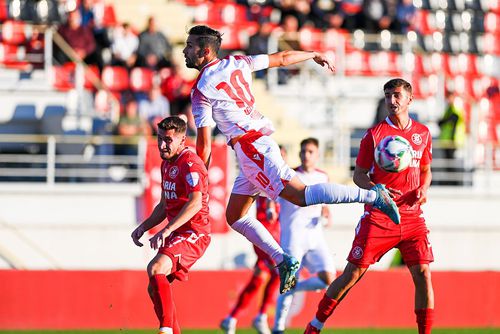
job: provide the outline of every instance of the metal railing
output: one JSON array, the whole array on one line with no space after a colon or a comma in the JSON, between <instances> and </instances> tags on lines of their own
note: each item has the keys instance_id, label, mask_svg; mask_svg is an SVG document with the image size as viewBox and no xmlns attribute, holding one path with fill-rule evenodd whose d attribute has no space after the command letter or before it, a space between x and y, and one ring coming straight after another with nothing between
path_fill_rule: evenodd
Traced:
<instances>
[{"instance_id":1,"label":"metal railing","mask_svg":"<svg viewBox=\"0 0 500 334\"><path fill-rule=\"evenodd\" d=\"M142 137L136 137L126 138L114 136L45 135L0 135L0 182L35 182L51 184L73 182L99 183L104 182L115 182L144 184L144 163L146 151L146 139Z\"/></svg>"}]
</instances>

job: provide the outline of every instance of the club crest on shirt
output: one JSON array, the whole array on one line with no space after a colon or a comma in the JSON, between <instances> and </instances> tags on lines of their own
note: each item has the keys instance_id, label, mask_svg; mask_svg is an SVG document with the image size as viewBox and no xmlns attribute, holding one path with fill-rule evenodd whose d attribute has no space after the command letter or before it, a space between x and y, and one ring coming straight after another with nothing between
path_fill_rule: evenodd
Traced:
<instances>
[{"instance_id":1,"label":"club crest on shirt","mask_svg":"<svg viewBox=\"0 0 500 334\"><path fill-rule=\"evenodd\" d=\"M414 134L413 134L411 138L412 142L416 144L416 145L420 145L422 143L422 139L420 135L421 134L416 133Z\"/></svg>"},{"instance_id":2,"label":"club crest on shirt","mask_svg":"<svg viewBox=\"0 0 500 334\"><path fill-rule=\"evenodd\" d=\"M170 167L168 174L169 174L169 177L173 179L178 175L179 171L179 170L177 166L174 166Z\"/></svg>"},{"instance_id":3,"label":"club crest on shirt","mask_svg":"<svg viewBox=\"0 0 500 334\"><path fill-rule=\"evenodd\" d=\"M198 173L196 172L192 172L186 175L186 180L188 184L192 187L196 186L198 183L200 178Z\"/></svg>"},{"instance_id":4,"label":"club crest on shirt","mask_svg":"<svg viewBox=\"0 0 500 334\"><path fill-rule=\"evenodd\" d=\"M353 258L358 259L360 259L363 255L363 251L361 247L357 246L352 250L352 254Z\"/></svg>"}]
</instances>

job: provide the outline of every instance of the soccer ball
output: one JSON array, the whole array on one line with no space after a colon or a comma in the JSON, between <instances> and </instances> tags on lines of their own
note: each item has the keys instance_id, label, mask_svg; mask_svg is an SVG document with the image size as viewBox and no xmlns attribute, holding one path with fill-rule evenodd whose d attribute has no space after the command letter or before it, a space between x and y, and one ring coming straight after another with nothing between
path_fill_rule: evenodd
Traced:
<instances>
[{"instance_id":1,"label":"soccer ball","mask_svg":"<svg viewBox=\"0 0 500 334\"><path fill-rule=\"evenodd\" d=\"M412 158L412 148L408 140L400 136L394 135L392 136L388 136L382 139L377 146L374 155L375 161L379 167L386 171L395 173L403 171L410 165Z\"/></svg>"}]
</instances>

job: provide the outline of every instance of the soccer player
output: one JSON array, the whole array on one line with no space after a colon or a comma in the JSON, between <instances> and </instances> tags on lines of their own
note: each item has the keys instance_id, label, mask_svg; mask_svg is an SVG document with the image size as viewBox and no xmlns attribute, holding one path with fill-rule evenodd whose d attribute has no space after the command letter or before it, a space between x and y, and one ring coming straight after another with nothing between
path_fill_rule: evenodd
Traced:
<instances>
[{"instance_id":1,"label":"soccer player","mask_svg":"<svg viewBox=\"0 0 500 334\"><path fill-rule=\"evenodd\" d=\"M210 242L210 227L208 219L208 174L205 166L197 154L185 147L186 131L187 125L180 117L168 117L158 123L158 147L160 155L163 160L161 166L162 188L161 199L149 217L134 230L131 235L133 242L138 246L144 246L139 240L144 233L167 219L166 226L149 239L151 248L158 250L158 254L152 259L147 268L149 279L148 292L153 302L155 311L160 323L160 333L169 334L181 333L177 320L171 285L174 279L187 280L188 270L204 253Z\"/></svg>"},{"instance_id":2,"label":"soccer player","mask_svg":"<svg viewBox=\"0 0 500 334\"><path fill-rule=\"evenodd\" d=\"M224 318L220 325L226 334L234 334L236 331L236 327L239 315L249 304L254 297L259 293L261 286L265 283L264 293L262 298L258 315L254 319L252 325L260 334L266 334L270 333L268 322L267 312L269 308L273 303L275 299L275 294L279 284L279 275L276 267L276 263L265 253L254 245L254 250L257 256L252 277L239 296L236 304L233 308L228 316ZM261 196L256 201L256 217L271 234L275 240L279 242L280 234L280 225L278 219L280 208L279 204L265 197Z\"/></svg>"},{"instance_id":3,"label":"soccer player","mask_svg":"<svg viewBox=\"0 0 500 334\"><path fill-rule=\"evenodd\" d=\"M379 260L386 252L395 247L399 249L412 277L415 287L415 311L419 334L431 333L434 310L434 298L429 264L433 261L433 255L421 206L427 199L427 192L431 182L432 139L427 127L409 118L409 107L413 99L411 84L402 79L392 79L384 85L385 102L389 115L386 119L368 130L362 139L353 177L354 182L362 188L368 189L378 182L386 184L401 212L401 225L395 225L385 216L368 205L356 229L356 233L344 272L331 284L319 304L315 318L309 323L305 331L306 334L319 333L325 322L348 292L362 277L370 266ZM378 167L374 161L374 149L383 138L391 135L397 135L406 138L412 146L413 160L407 169L398 173L387 172Z\"/></svg>"},{"instance_id":4,"label":"soccer player","mask_svg":"<svg viewBox=\"0 0 500 334\"><path fill-rule=\"evenodd\" d=\"M271 122L257 111L251 90L252 72L267 68L290 65L312 59L317 63L333 71L333 64L322 54L317 52L295 51L284 51L269 55L245 56L229 56L223 59L216 58L222 39L220 32L206 26L194 26L189 31L185 47L183 51L187 68L197 69L200 73L191 92L192 111L197 129L196 150L208 168L211 155L211 127L215 124L226 138L228 143L235 151L240 171L235 181L226 211L226 218L229 225L270 256L277 263L280 276L280 292L284 293L295 286L295 274L299 267L298 261L286 254L265 228L254 218L250 217L247 213L257 194L261 192L274 200L279 196L297 205L302 206L324 203L342 203L359 202L371 204L389 215L394 222L399 223L399 215L397 208L383 185L376 185L370 190L333 184L319 184L306 187L291 168L287 166L280 154L279 147L269 136L274 130Z\"/></svg>"},{"instance_id":5,"label":"soccer player","mask_svg":"<svg viewBox=\"0 0 500 334\"><path fill-rule=\"evenodd\" d=\"M301 261L301 268L305 267L314 276L298 282L294 289L278 297L273 334L285 333L286 319L296 291L313 291L325 289L332 283L335 277L335 269L330 250L324 237L323 225L327 225L330 217L328 205L315 205L307 207L300 207L289 202L280 200L281 208L280 214L281 234L281 246L287 253ZM301 165L295 169L297 175L305 185L310 185L328 182L328 174L316 168L319 157L319 141L315 138L306 138L300 142L300 157Z\"/></svg>"}]
</instances>

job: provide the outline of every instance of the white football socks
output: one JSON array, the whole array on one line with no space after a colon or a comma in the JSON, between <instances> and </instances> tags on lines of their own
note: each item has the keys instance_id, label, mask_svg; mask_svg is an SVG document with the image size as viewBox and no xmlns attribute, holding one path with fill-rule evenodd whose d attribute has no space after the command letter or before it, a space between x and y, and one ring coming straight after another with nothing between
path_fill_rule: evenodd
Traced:
<instances>
[{"instance_id":1,"label":"white football socks","mask_svg":"<svg viewBox=\"0 0 500 334\"><path fill-rule=\"evenodd\" d=\"M313 291L325 289L329 286L322 280L317 276L313 276L305 280L297 282L295 289L292 291Z\"/></svg>"},{"instance_id":2,"label":"white football socks","mask_svg":"<svg viewBox=\"0 0 500 334\"><path fill-rule=\"evenodd\" d=\"M230 225L233 229L241 234L249 240L253 244L258 247L267 254L274 260L276 264L280 264L283 260L283 255L284 253L282 249L266 228L257 220L246 215Z\"/></svg>"},{"instance_id":3,"label":"white football socks","mask_svg":"<svg viewBox=\"0 0 500 334\"><path fill-rule=\"evenodd\" d=\"M295 292L302 291L313 291L325 289L328 285L322 281L319 277L315 276L302 281L299 281L294 289L284 294L278 296L276 307L276 313L274 326L273 330L278 331L284 331L286 326L286 321L291 305L293 301L293 296Z\"/></svg>"},{"instance_id":4,"label":"white football socks","mask_svg":"<svg viewBox=\"0 0 500 334\"><path fill-rule=\"evenodd\" d=\"M376 192L373 190L367 190L352 186L348 186L330 183L322 183L320 184L310 185L305 187L305 199L306 205L323 204L356 203L354 202L364 203L368 203L370 204L374 202L376 198Z\"/></svg>"},{"instance_id":5,"label":"white football socks","mask_svg":"<svg viewBox=\"0 0 500 334\"><path fill-rule=\"evenodd\" d=\"M276 304L275 318L273 331L284 331L286 326L286 322L287 316L293 300L293 293L287 292L287 293L279 295ZM291 290L294 291L296 290Z\"/></svg>"}]
</instances>

